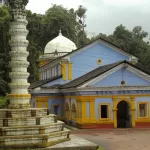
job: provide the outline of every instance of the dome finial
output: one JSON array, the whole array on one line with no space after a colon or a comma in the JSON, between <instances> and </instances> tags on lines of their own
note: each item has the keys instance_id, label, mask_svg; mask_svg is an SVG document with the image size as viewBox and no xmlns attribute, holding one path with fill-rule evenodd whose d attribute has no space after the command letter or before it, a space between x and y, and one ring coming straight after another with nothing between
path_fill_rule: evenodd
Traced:
<instances>
[{"instance_id":1,"label":"dome finial","mask_svg":"<svg viewBox=\"0 0 150 150\"><path fill-rule=\"evenodd\" d=\"M59 34L60 35L62 35L61 30L61 29L60 27Z\"/></svg>"}]
</instances>

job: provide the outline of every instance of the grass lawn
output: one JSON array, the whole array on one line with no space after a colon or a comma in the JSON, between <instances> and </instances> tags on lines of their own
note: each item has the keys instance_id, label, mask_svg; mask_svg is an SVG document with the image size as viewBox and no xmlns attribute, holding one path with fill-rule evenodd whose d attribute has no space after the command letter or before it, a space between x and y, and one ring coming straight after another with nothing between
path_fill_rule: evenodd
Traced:
<instances>
[{"instance_id":1,"label":"grass lawn","mask_svg":"<svg viewBox=\"0 0 150 150\"><path fill-rule=\"evenodd\" d=\"M101 146L99 146L98 150L103 150L105 149Z\"/></svg>"}]
</instances>

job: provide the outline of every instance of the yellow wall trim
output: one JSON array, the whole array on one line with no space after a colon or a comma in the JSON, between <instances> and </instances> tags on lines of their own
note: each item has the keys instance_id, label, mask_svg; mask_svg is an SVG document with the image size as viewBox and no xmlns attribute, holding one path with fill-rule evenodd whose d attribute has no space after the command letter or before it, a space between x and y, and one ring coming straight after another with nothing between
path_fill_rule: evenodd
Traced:
<instances>
[{"instance_id":1,"label":"yellow wall trim","mask_svg":"<svg viewBox=\"0 0 150 150\"><path fill-rule=\"evenodd\" d=\"M31 96L34 98L42 97L40 98L44 97L53 98L59 98L64 99L73 98L78 100L76 101L93 101L93 99L98 98L113 98L111 99L115 98L119 98L120 100L120 98L125 99L126 97L126 100L128 96L128 98L131 97L129 98L135 97L133 98L139 97L143 97L150 96L150 94L139 94L135 95L129 95L125 96L121 95L114 95L116 96L110 95L102 95L100 96L96 95L92 96L88 95L82 96Z\"/></svg>"},{"instance_id":2,"label":"yellow wall trim","mask_svg":"<svg viewBox=\"0 0 150 150\"><path fill-rule=\"evenodd\" d=\"M150 119L148 118L144 119L138 119L134 121L138 123L139 122L150 122Z\"/></svg>"},{"instance_id":3,"label":"yellow wall trim","mask_svg":"<svg viewBox=\"0 0 150 150\"><path fill-rule=\"evenodd\" d=\"M41 60L40 63L40 67L41 67L47 64L48 62L49 61Z\"/></svg>"},{"instance_id":4,"label":"yellow wall trim","mask_svg":"<svg viewBox=\"0 0 150 150\"><path fill-rule=\"evenodd\" d=\"M91 122L93 120L95 120L95 99L92 101L90 101L90 118Z\"/></svg>"},{"instance_id":5,"label":"yellow wall trim","mask_svg":"<svg viewBox=\"0 0 150 150\"><path fill-rule=\"evenodd\" d=\"M61 65L61 71L63 80L64 80L68 79L66 77L66 66L67 64L63 62Z\"/></svg>"},{"instance_id":6,"label":"yellow wall trim","mask_svg":"<svg viewBox=\"0 0 150 150\"><path fill-rule=\"evenodd\" d=\"M48 101L48 96L42 96L44 97L40 96L42 97L36 97L36 101L40 101L45 102L43 101Z\"/></svg>"},{"instance_id":7,"label":"yellow wall trim","mask_svg":"<svg viewBox=\"0 0 150 150\"><path fill-rule=\"evenodd\" d=\"M68 80L72 80L72 64L71 61L68 65Z\"/></svg>"},{"instance_id":8,"label":"yellow wall trim","mask_svg":"<svg viewBox=\"0 0 150 150\"><path fill-rule=\"evenodd\" d=\"M77 120L77 123L82 124L88 124L92 123L97 124L113 124L115 122L113 120L107 121L98 121L94 120L96 121L84 120Z\"/></svg>"},{"instance_id":9,"label":"yellow wall trim","mask_svg":"<svg viewBox=\"0 0 150 150\"><path fill-rule=\"evenodd\" d=\"M149 98L150 94L135 94L137 95L133 94L135 95L114 95L116 96L112 95L95 95L89 96L91 95L77 96L64 96L64 98L75 98L79 100L80 102L82 98L83 101L84 100L88 100L98 98L109 98L124 99L125 100L126 99L139 97L143 97L148 96Z\"/></svg>"}]
</instances>

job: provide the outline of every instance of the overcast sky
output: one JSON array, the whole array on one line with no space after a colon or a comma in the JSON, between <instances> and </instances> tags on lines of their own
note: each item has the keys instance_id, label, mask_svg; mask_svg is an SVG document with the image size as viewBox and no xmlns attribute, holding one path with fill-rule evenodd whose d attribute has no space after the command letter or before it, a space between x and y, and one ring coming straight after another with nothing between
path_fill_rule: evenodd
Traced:
<instances>
[{"instance_id":1,"label":"overcast sky","mask_svg":"<svg viewBox=\"0 0 150 150\"><path fill-rule=\"evenodd\" d=\"M95 34L101 33L110 34L114 32L115 27L121 24L125 25L128 29L132 29L135 26L139 25L143 27L143 29L149 33L150 33L150 0L29 0L29 2L27 6L27 9L31 10L33 12L44 14L47 9L51 7L51 4L57 4L62 5L66 8L72 8L77 9L79 5L81 5L85 6L88 10L86 14L87 15L86 22L87 26L86 30L87 30L89 36L93 36Z\"/></svg>"}]
</instances>

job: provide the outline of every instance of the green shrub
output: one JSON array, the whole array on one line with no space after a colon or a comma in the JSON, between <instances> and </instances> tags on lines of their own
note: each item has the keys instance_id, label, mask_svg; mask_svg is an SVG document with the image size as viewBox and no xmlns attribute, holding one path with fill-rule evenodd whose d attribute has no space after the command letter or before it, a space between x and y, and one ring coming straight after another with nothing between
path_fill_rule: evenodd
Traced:
<instances>
[{"instance_id":1,"label":"green shrub","mask_svg":"<svg viewBox=\"0 0 150 150\"><path fill-rule=\"evenodd\" d=\"M6 97L0 96L0 109L5 108L8 106L9 102L8 98L9 97L5 96Z\"/></svg>"}]
</instances>

